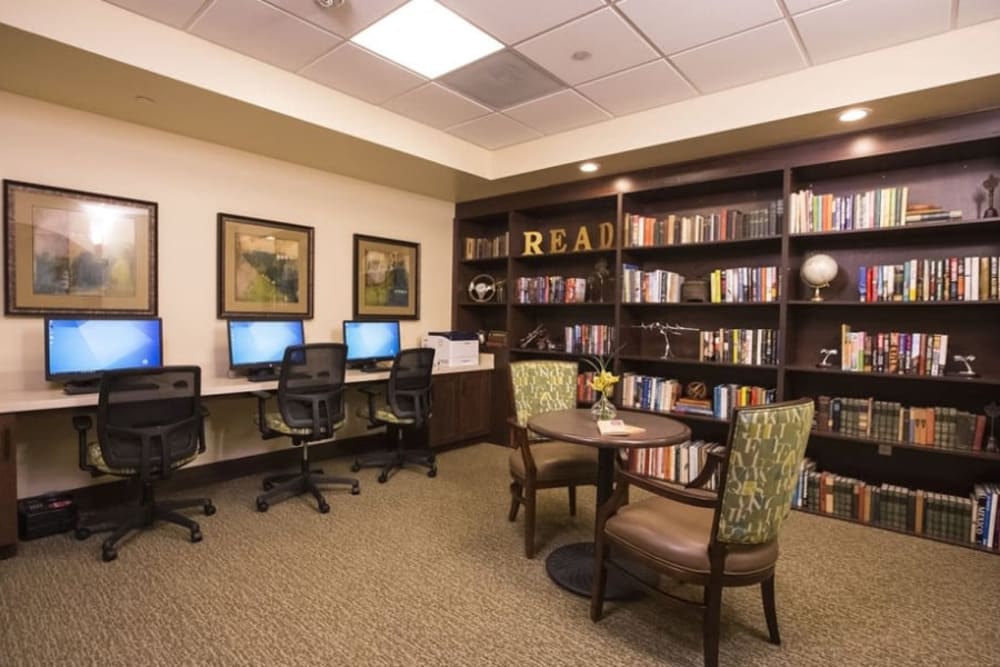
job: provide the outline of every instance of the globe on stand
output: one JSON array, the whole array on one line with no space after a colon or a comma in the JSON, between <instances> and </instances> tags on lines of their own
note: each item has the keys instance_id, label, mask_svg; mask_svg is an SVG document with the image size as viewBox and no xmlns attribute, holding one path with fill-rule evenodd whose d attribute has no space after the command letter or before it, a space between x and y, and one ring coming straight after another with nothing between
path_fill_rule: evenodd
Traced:
<instances>
[{"instance_id":1,"label":"globe on stand","mask_svg":"<svg viewBox=\"0 0 1000 667\"><path fill-rule=\"evenodd\" d=\"M815 291L811 301L823 301L819 289L828 287L838 274L838 264L831 256L823 254L813 254L805 259L800 271L800 275L805 283Z\"/></svg>"}]
</instances>

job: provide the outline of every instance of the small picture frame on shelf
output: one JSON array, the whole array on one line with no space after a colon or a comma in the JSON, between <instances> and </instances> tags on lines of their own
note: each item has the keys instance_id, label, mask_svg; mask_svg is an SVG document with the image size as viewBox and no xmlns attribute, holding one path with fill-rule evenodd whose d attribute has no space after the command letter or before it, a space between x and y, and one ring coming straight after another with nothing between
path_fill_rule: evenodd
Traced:
<instances>
[{"instance_id":1,"label":"small picture frame on shelf","mask_svg":"<svg viewBox=\"0 0 1000 667\"><path fill-rule=\"evenodd\" d=\"M314 229L310 227L219 212L218 217L218 283L217 311L220 318L250 317L268 319L311 319L313 315L313 265Z\"/></svg>"},{"instance_id":2,"label":"small picture frame on shelf","mask_svg":"<svg viewBox=\"0 0 1000 667\"><path fill-rule=\"evenodd\" d=\"M157 203L116 196L8 180L4 180L4 245L6 258L5 287L5 315L43 316L68 314L153 316L157 314Z\"/></svg>"}]
</instances>

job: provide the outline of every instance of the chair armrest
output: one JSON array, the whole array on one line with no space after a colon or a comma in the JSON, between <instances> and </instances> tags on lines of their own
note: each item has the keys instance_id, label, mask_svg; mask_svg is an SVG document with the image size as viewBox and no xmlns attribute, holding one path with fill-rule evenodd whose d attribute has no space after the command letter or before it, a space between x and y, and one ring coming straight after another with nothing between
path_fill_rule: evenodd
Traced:
<instances>
[{"instance_id":1,"label":"chair armrest","mask_svg":"<svg viewBox=\"0 0 1000 667\"><path fill-rule=\"evenodd\" d=\"M721 447L714 447L708 450L708 457L704 466L695 479L685 485L685 488L692 488L699 489L709 482L717 469L728 455L728 448Z\"/></svg>"},{"instance_id":2,"label":"chair armrest","mask_svg":"<svg viewBox=\"0 0 1000 667\"><path fill-rule=\"evenodd\" d=\"M91 417L87 415L73 415L72 422L73 428L78 432L78 464L80 469L86 471L95 472L94 468L89 464L87 434L90 429L93 425L93 421Z\"/></svg>"},{"instance_id":3,"label":"chair armrest","mask_svg":"<svg viewBox=\"0 0 1000 667\"><path fill-rule=\"evenodd\" d=\"M618 478L617 483L623 486L631 484L658 496L693 506L704 507L715 507L719 501L719 497L716 493L699 489L691 489L646 477L622 470L617 473Z\"/></svg>"}]
</instances>

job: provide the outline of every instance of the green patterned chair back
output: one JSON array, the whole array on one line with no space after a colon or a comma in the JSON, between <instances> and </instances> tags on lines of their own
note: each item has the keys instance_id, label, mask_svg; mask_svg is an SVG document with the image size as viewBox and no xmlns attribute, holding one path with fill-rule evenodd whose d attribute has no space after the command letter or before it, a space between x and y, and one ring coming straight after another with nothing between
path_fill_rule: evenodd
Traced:
<instances>
[{"instance_id":1,"label":"green patterned chair back","mask_svg":"<svg viewBox=\"0 0 1000 667\"><path fill-rule=\"evenodd\" d=\"M510 364L513 403L517 421L521 425L526 425L528 419L533 415L577 407L577 385L578 367L575 362L538 360L515 362Z\"/></svg>"},{"instance_id":2,"label":"green patterned chair back","mask_svg":"<svg viewBox=\"0 0 1000 667\"><path fill-rule=\"evenodd\" d=\"M730 430L728 463L722 477L722 493L716 536L721 543L762 544L775 540L790 509L791 501L812 423L814 406L811 398L738 410Z\"/></svg>"}]
</instances>

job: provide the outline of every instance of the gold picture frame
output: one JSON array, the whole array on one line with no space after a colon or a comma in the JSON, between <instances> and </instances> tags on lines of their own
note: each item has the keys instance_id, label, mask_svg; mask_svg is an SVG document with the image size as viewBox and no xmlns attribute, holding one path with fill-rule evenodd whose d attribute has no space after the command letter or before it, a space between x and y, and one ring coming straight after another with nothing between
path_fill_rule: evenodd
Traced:
<instances>
[{"instance_id":1,"label":"gold picture frame","mask_svg":"<svg viewBox=\"0 0 1000 667\"><path fill-rule=\"evenodd\" d=\"M419 244L385 238L355 234L353 248L353 315L355 319L419 319Z\"/></svg>"},{"instance_id":2,"label":"gold picture frame","mask_svg":"<svg viewBox=\"0 0 1000 667\"><path fill-rule=\"evenodd\" d=\"M218 299L217 312L219 318L308 319L313 318L314 229L310 227L225 213L218 213Z\"/></svg>"},{"instance_id":3,"label":"gold picture frame","mask_svg":"<svg viewBox=\"0 0 1000 667\"><path fill-rule=\"evenodd\" d=\"M103 194L87 192L4 179L5 315L43 316L67 314L156 316L157 309L157 203Z\"/></svg>"}]
</instances>

